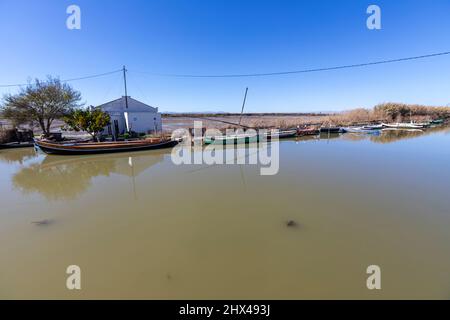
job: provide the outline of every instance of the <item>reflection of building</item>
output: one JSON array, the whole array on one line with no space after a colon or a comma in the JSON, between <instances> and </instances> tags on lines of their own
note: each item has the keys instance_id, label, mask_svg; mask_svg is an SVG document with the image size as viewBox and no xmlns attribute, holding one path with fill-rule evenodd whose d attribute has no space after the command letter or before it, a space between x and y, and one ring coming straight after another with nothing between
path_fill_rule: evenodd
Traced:
<instances>
[{"instance_id":1,"label":"reflection of building","mask_svg":"<svg viewBox=\"0 0 450 320\"><path fill-rule=\"evenodd\" d=\"M164 155L169 151L161 150L146 151L131 153L124 153L96 155L81 157L74 156L74 157L67 156L61 157L53 156L47 156L41 163L34 163L21 169L13 177L13 184L24 192L37 192L43 195L49 200L58 199L71 199L75 198L87 190L91 185L92 179L100 176L109 177L112 184L116 181L111 173L128 176L133 179L133 193L136 192L134 184L134 178L151 167L164 160Z\"/></svg>"},{"instance_id":2,"label":"reflection of building","mask_svg":"<svg viewBox=\"0 0 450 320\"><path fill-rule=\"evenodd\" d=\"M152 107L129 97L122 96L121 98L108 102L99 106L101 110L109 114L111 118L111 124L104 129L104 133L110 135L115 135L123 134L128 131L133 131L139 133L149 133L161 131L162 127L161 116L157 108Z\"/></svg>"}]
</instances>

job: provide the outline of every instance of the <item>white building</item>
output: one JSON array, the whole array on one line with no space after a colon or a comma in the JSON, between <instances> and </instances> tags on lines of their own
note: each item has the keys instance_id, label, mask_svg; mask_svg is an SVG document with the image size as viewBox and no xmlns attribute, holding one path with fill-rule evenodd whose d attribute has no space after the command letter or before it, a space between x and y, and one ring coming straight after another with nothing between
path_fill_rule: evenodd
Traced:
<instances>
[{"instance_id":1,"label":"white building","mask_svg":"<svg viewBox=\"0 0 450 320\"><path fill-rule=\"evenodd\" d=\"M152 133L162 131L162 126L161 115L158 111L158 109L145 104L130 97L121 96L123 97L106 103L99 106L101 110L109 114L111 119L110 125L105 128L103 134L116 135L123 134L128 131L133 131L139 133ZM128 103L128 109L126 106Z\"/></svg>"}]
</instances>

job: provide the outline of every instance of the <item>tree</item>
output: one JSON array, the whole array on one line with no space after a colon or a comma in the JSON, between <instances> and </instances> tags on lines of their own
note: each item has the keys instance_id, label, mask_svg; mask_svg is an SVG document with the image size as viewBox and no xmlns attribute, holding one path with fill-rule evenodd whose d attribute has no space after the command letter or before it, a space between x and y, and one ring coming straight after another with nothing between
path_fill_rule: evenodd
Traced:
<instances>
[{"instance_id":1,"label":"tree","mask_svg":"<svg viewBox=\"0 0 450 320\"><path fill-rule=\"evenodd\" d=\"M0 109L3 117L10 120L15 125L29 123L32 125L39 125L45 136L49 136L51 125L55 119L59 119L81 105L78 104L81 99L81 94L69 85L62 82L57 78L48 77L48 79L44 81L36 79L34 83L30 83L26 87L21 89L19 93L14 95L10 94L4 96L4 102Z\"/></svg>"},{"instance_id":2,"label":"tree","mask_svg":"<svg viewBox=\"0 0 450 320\"><path fill-rule=\"evenodd\" d=\"M103 131L104 127L110 124L110 118L109 114L105 113L101 109L92 107L86 110L79 109L74 110L69 114L64 117L64 120L70 129L77 131L85 131L89 133L95 140L98 135Z\"/></svg>"}]
</instances>

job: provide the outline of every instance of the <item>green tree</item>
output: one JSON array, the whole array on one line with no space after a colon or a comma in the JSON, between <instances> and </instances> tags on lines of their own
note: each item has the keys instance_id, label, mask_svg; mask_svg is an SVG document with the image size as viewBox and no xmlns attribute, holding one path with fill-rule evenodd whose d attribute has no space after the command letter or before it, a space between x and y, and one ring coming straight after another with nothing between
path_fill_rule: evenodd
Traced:
<instances>
[{"instance_id":1,"label":"green tree","mask_svg":"<svg viewBox=\"0 0 450 320\"><path fill-rule=\"evenodd\" d=\"M89 133L95 140L102 131L103 131L104 127L110 124L110 115L106 113L101 110L102 109L90 107L89 109L84 110L80 109L74 110L63 118L69 128L76 131L84 131Z\"/></svg>"},{"instance_id":2,"label":"green tree","mask_svg":"<svg viewBox=\"0 0 450 320\"><path fill-rule=\"evenodd\" d=\"M9 119L15 126L26 123L33 125L38 125L46 136L49 135L51 126L55 119L61 119L65 115L80 106L81 94L69 85L62 82L57 78L49 77L44 81L37 79L20 90L19 94L9 94L4 96L0 110L4 118Z\"/></svg>"}]
</instances>

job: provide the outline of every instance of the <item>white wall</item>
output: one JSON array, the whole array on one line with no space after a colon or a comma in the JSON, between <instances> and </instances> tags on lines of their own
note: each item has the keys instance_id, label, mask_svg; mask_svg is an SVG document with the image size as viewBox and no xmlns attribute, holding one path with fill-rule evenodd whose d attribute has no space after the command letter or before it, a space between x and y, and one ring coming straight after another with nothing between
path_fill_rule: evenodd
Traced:
<instances>
[{"instance_id":1,"label":"white wall","mask_svg":"<svg viewBox=\"0 0 450 320\"><path fill-rule=\"evenodd\" d=\"M150 131L161 131L161 115L157 113L143 112L129 112L128 120L129 119L130 130L140 133L146 133Z\"/></svg>"}]
</instances>

